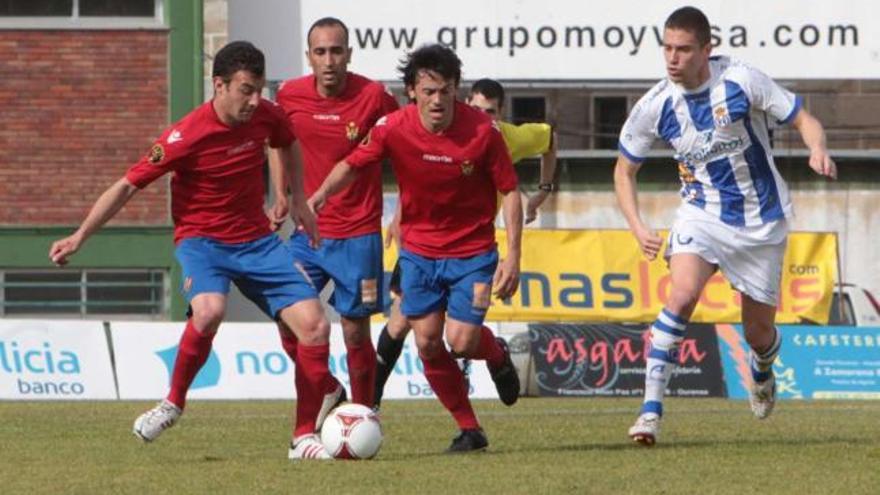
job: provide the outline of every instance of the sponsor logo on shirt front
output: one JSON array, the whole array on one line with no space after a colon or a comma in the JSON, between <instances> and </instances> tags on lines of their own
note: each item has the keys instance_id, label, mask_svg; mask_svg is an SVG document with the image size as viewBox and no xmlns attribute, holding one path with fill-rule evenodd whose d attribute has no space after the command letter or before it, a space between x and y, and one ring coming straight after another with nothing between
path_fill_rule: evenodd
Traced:
<instances>
[{"instance_id":1,"label":"sponsor logo on shirt front","mask_svg":"<svg viewBox=\"0 0 880 495\"><path fill-rule=\"evenodd\" d=\"M340 115L334 114L313 114L313 118L314 120L325 121L340 121L341 119Z\"/></svg>"},{"instance_id":2,"label":"sponsor logo on shirt front","mask_svg":"<svg viewBox=\"0 0 880 495\"><path fill-rule=\"evenodd\" d=\"M453 163L453 158L443 155L437 155L425 153L421 156L424 161L440 163Z\"/></svg>"},{"instance_id":3,"label":"sponsor logo on shirt front","mask_svg":"<svg viewBox=\"0 0 880 495\"><path fill-rule=\"evenodd\" d=\"M255 146L255 140L249 140L239 145L229 149L227 152L227 156L238 154L248 150Z\"/></svg>"},{"instance_id":4,"label":"sponsor logo on shirt front","mask_svg":"<svg viewBox=\"0 0 880 495\"><path fill-rule=\"evenodd\" d=\"M740 151L746 144L743 137L739 136L734 139L723 141L715 141L692 152L685 153L680 156L688 163L703 162L709 161L721 155L730 154Z\"/></svg>"}]
</instances>

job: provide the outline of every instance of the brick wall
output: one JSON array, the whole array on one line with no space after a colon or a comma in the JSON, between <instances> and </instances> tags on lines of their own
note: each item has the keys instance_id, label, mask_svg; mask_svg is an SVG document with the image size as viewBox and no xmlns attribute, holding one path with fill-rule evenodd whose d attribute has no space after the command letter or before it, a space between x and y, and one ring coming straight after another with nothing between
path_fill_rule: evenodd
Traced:
<instances>
[{"instance_id":1,"label":"brick wall","mask_svg":"<svg viewBox=\"0 0 880 495\"><path fill-rule=\"evenodd\" d=\"M0 225L45 225L78 224L102 191L124 174L125 170L149 149L151 143L168 123L168 56L166 31L89 31L59 30L4 31L0 33L0 105L3 121L0 125ZM138 194L116 217L115 224L165 224L169 222L167 180L161 179Z\"/></svg>"}]
</instances>

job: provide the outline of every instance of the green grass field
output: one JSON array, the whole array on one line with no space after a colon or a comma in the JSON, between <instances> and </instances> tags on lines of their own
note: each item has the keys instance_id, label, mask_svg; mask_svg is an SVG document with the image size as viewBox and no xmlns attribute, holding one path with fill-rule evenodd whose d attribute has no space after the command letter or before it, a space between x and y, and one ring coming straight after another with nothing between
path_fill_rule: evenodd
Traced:
<instances>
[{"instance_id":1,"label":"green grass field","mask_svg":"<svg viewBox=\"0 0 880 495\"><path fill-rule=\"evenodd\" d=\"M30 493L295 493L300 494L421 493L590 493L689 494L693 493L778 494L880 493L880 402L783 402L766 422L753 419L745 402L702 399L669 399L659 445L649 449L631 445L625 435L639 403L633 399L523 399L511 409L492 401L478 401L475 406L491 441L488 452L457 457L441 454L456 431L452 421L437 401L391 401L384 408L385 445L373 461L291 462L286 459L290 404L279 401L251 402L191 402L181 422L152 444L142 444L129 433L135 416L153 404L135 402L47 403L0 402L0 485L3 494Z\"/></svg>"}]
</instances>

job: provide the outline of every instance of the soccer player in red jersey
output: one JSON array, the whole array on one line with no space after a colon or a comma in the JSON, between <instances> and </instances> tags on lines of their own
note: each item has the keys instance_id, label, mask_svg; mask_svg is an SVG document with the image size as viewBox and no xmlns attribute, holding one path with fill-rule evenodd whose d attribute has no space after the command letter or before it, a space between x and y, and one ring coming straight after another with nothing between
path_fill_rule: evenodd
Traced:
<instances>
[{"instance_id":1,"label":"soccer player in red jersey","mask_svg":"<svg viewBox=\"0 0 880 495\"><path fill-rule=\"evenodd\" d=\"M330 302L341 316L353 402L372 407L376 365L376 356L370 333L369 317L383 309L383 249L381 235L382 195L381 163L377 160L362 168L354 182L326 203L317 224L323 242L317 248L310 246L308 236L302 232L294 233L290 242L294 258L300 262L319 291L332 279L335 287ZM309 29L307 58L313 74L284 82L276 98L291 123L303 157L304 184L306 195L314 193L335 165L353 150L380 117L397 109L398 104L382 85L347 70L351 55L347 28L341 20L329 17L317 20ZM296 349L295 335L281 324L280 332L285 349Z\"/></svg>"},{"instance_id":2,"label":"soccer player in red jersey","mask_svg":"<svg viewBox=\"0 0 880 495\"><path fill-rule=\"evenodd\" d=\"M212 341L224 315L231 280L272 319L279 319L298 332L299 343L297 358L304 377L297 376L299 412L290 455L296 458L330 458L314 433L329 408L321 409L324 395L339 386L328 370L329 326L313 284L291 264L289 251L272 229L271 221L263 211L265 144L283 150L281 168L273 166L272 174L277 200L271 216L276 218L288 215L287 184L292 188L291 213L317 243L316 219L306 204L301 183L301 171L293 169L292 133L281 108L259 96L265 83L263 54L249 42L235 41L218 51L213 66L214 97L166 130L140 161L100 196L75 234L53 243L48 256L58 265L64 265L89 237L116 214L139 190L168 172L172 173L172 215L175 226L176 255L183 272L182 289L190 304L190 314L179 345L168 396L155 407L136 419L133 433L148 443L177 422L185 407L187 390L210 353Z\"/></svg>"},{"instance_id":3,"label":"soccer player in red jersey","mask_svg":"<svg viewBox=\"0 0 880 495\"><path fill-rule=\"evenodd\" d=\"M402 247L400 253L402 301L401 310L411 321L427 380L443 405L451 412L461 431L446 452L466 452L486 449L488 442L471 406L461 370L443 343L444 325L447 340L455 355L486 361L504 403L515 403L519 393L519 381L507 350L482 324L489 306L492 289L498 298L512 297L518 286L523 211L515 173L501 134L486 114L454 99L460 82L461 62L452 50L441 45L426 45L410 53L400 68L409 97L416 102L380 119L356 150L335 166L325 181L309 200L310 207L319 212L331 197L354 180L363 167L390 156L400 190ZM508 242L506 259L499 261L494 224L499 191L501 195Z\"/></svg>"}]
</instances>

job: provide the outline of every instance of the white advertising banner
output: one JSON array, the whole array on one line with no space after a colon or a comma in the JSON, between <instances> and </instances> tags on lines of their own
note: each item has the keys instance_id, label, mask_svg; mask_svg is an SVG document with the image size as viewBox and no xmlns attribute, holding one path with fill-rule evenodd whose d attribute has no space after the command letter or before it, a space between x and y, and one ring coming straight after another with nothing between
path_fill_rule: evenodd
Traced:
<instances>
[{"instance_id":1,"label":"white advertising banner","mask_svg":"<svg viewBox=\"0 0 880 495\"><path fill-rule=\"evenodd\" d=\"M405 53L425 43L441 42L456 50L463 62L464 79L487 77L510 80L654 80L663 77L662 35L665 18L683 2L626 0L599 3L568 0L449 0L442 2L403 0L364 1L360 0L301 0L301 31L303 39L313 21L326 16L339 16L350 28L350 45L355 49L350 68L369 77L387 81L400 79L395 67ZM880 72L880 3L873 0L850 0L835 2L824 0L744 0L735 2L718 0L694 0L688 3L704 10L712 26L714 53L739 57L779 79L814 79L879 78ZM290 72L309 73L307 60Z\"/></svg>"},{"instance_id":2,"label":"white advertising banner","mask_svg":"<svg viewBox=\"0 0 880 495\"><path fill-rule=\"evenodd\" d=\"M99 321L33 320L0 319L0 399L43 400L117 399L112 366L103 324Z\"/></svg>"},{"instance_id":3,"label":"white advertising banner","mask_svg":"<svg viewBox=\"0 0 880 495\"><path fill-rule=\"evenodd\" d=\"M294 380L294 366L282 349L275 325L268 323L223 323L215 339L212 351L207 361L195 378L188 395L189 399L295 399ZM120 399L160 399L167 394L183 323L112 322L110 326L115 355ZM387 384L384 397L388 399L413 398L432 398L433 394L422 372L423 368L411 336L407 340L399 360ZM350 390L345 347L343 342L341 326L334 324L331 333L330 371ZM484 364L478 361L471 366L471 398L496 398L497 394ZM382 324L373 326L373 341L377 340Z\"/></svg>"}]
</instances>

